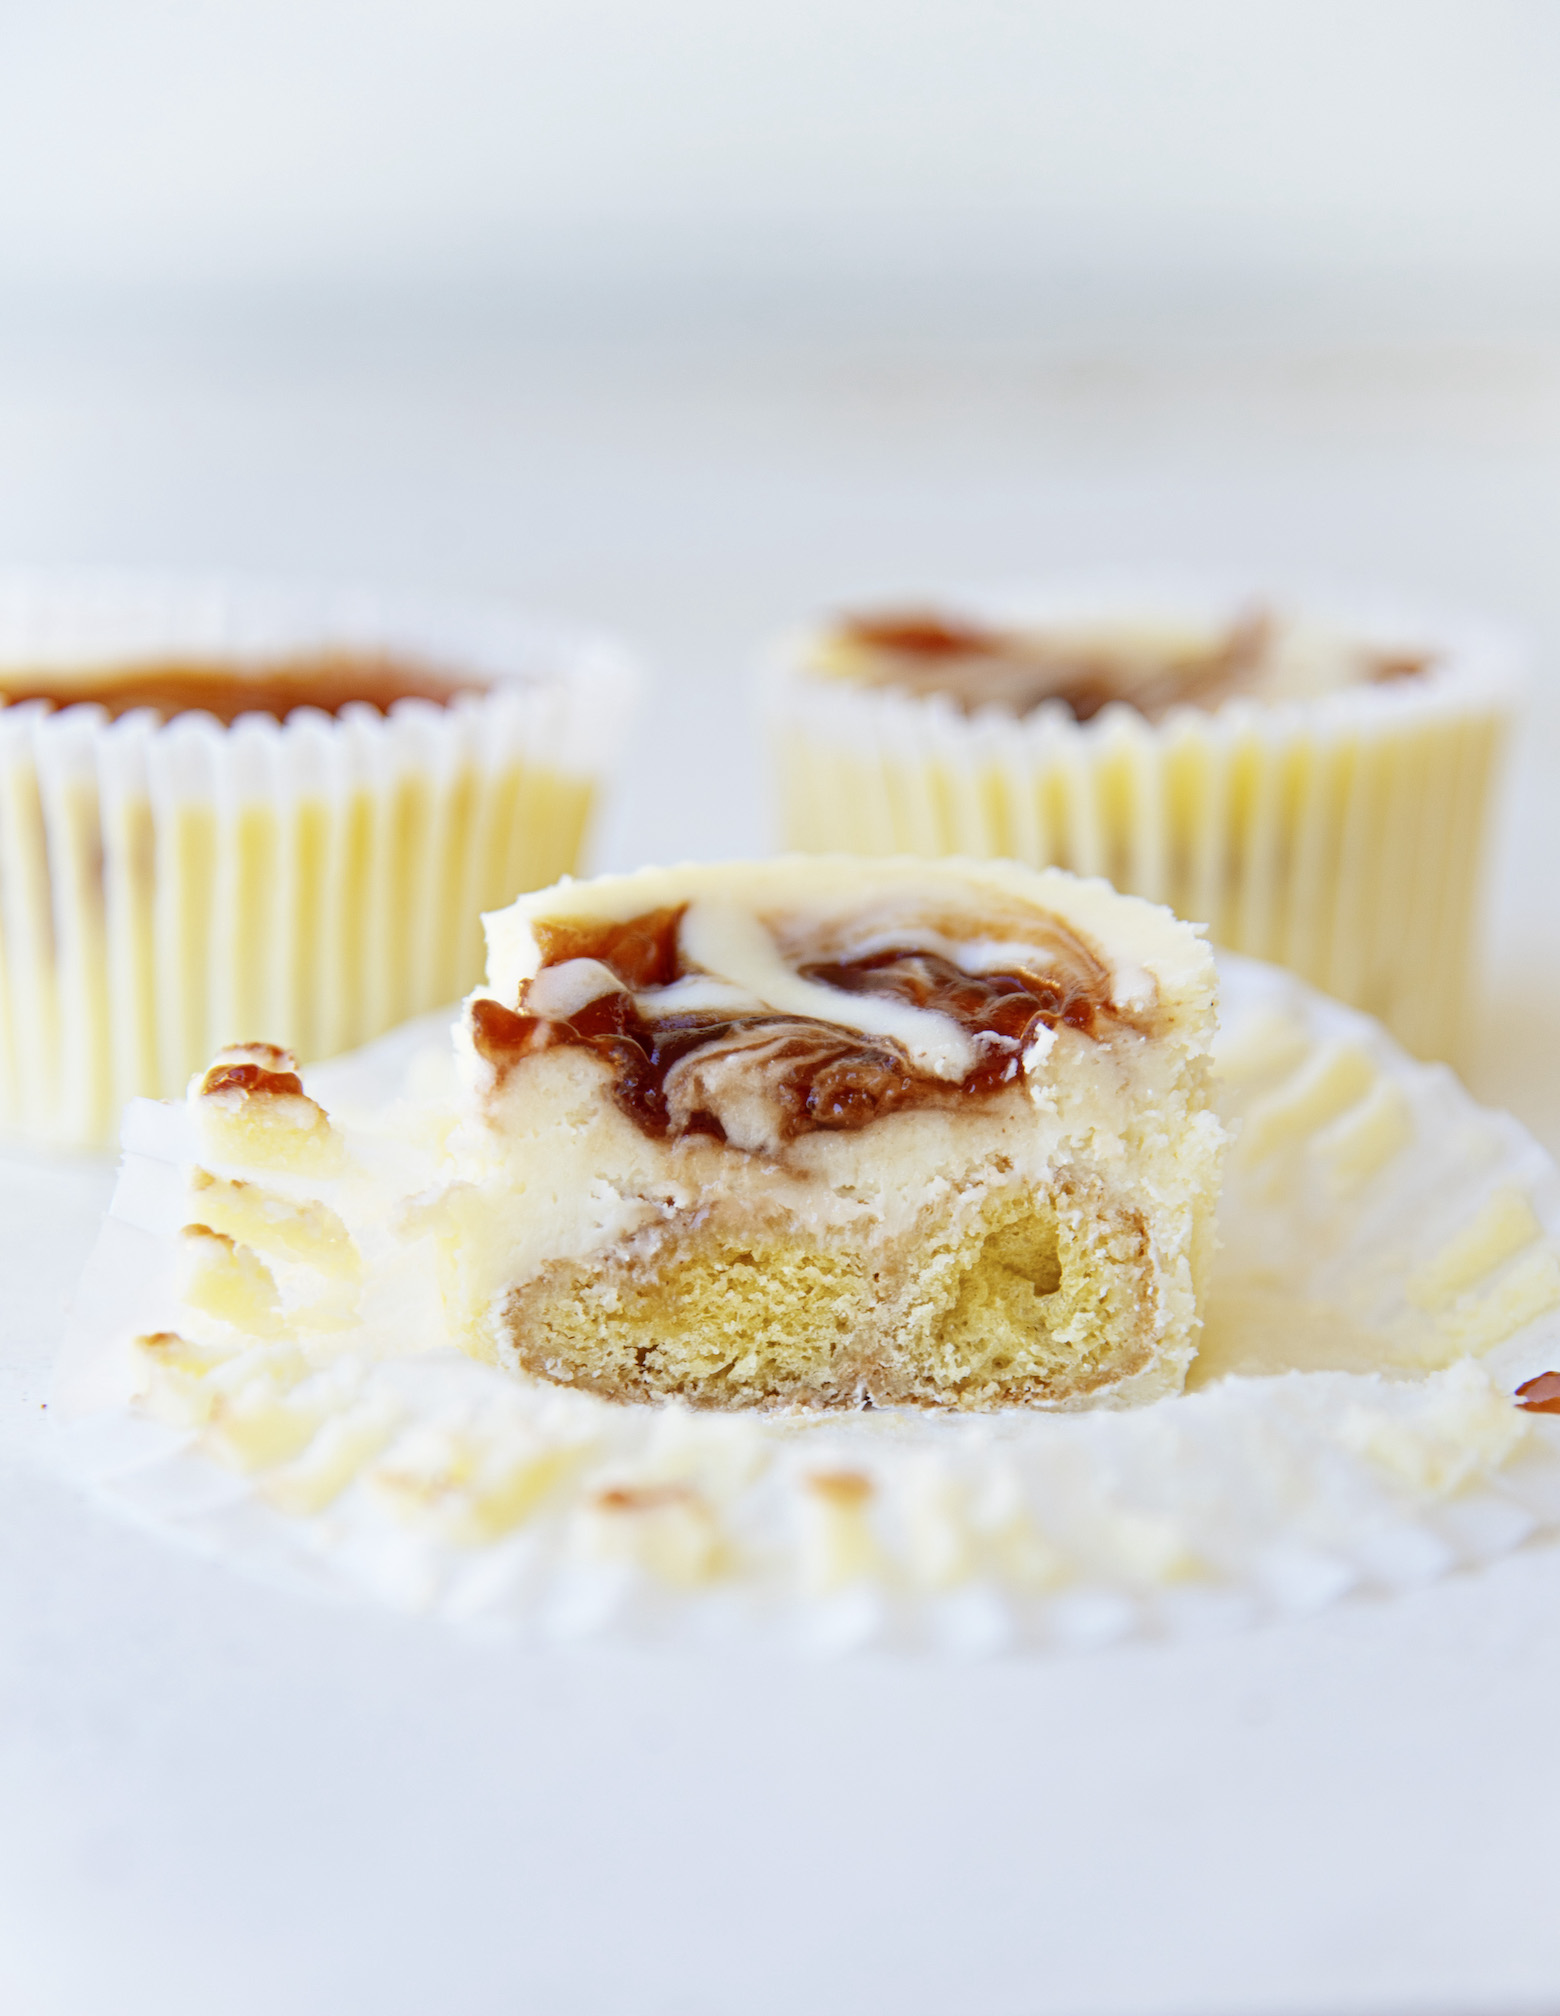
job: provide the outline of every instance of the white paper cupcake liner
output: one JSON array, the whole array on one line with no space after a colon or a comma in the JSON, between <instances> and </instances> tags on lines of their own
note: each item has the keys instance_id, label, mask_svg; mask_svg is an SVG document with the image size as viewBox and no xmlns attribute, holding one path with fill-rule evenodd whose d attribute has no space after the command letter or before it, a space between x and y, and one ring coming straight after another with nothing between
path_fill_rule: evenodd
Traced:
<instances>
[{"instance_id":1,"label":"white paper cupcake liner","mask_svg":"<svg viewBox=\"0 0 1560 2016\"><path fill-rule=\"evenodd\" d=\"M369 1280L355 1319L257 1343L194 1328L175 1281L176 1230L191 1213L185 1109L141 1104L130 1111L124 1172L63 1351L54 1404L62 1458L115 1504L162 1532L271 1579L551 1639L596 1631L683 1641L764 1639L823 1650L874 1643L962 1653L1231 1628L1363 1591L1410 1587L1560 1530L1560 1420L1517 1408L1516 1385L1560 1364L1560 1174L1515 1121L1480 1109L1446 1069L1415 1064L1374 1024L1271 968L1224 957L1223 1099L1237 1126L1204 1349L1187 1395L1123 1413L745 1415L614 1404L503 1373L448 1349L424 1249L388 1236L389 1211L429 1183L453 1086L445 1027L427 1021L309 1076L357 1165L334 1199L358 1234ZM137 1335L177 1330L194 1341L173 1353L136 1344Z\"/></svg>"},{"instance_id":2,"label":"white paper cupcake liner","mask_svg":"<svg viewBox=\"0 0 1560 2016\"><path fill-rule=\"evenodd\" d=\"M98 705L0 707L0 1133L54 1145L107 1146L128 1096L175 1094L217 1047L264 1033L310 1058L336 1053L467 990L482 974L480 912L577 868L587 822L624 727L635 678L615 647L490 612L435 611L249 588L114 576L0 578L0 674L181 659L227 662L311 651L382 651L490 680L492 688L451 701L398 700L386 714L356 703L336 716L301 708L284 722L249 714L225 728L206 714L108 716Z\"/></svg>"},{"instance_id":3,"label":"white paper cupcake liner","mask_svg":"<svg viewBox=\"0 0 1560 2016\"><path fill-rule=\"evenodd\" d=\"M783 844L808 851L994 855L1101 876L1208 926L1216 942L1289 967L1328 992L1377 1016L1417 1055L1456 1057L1465 1017L1491 788L1522 661L1514 642L1487 626L1395 608L1198 587L1179 580L1112 580L1071 589L935 598L993 621L1062 626L1134 612L1226 623L1256 602L1303 612L1360 641L1435 651L1426 675L1273 705L1235 697L1212 711L1180 706L1155 723L1120 703L1081 723L1058 701L1021 718L991 707L967 716L943 696L915 696L808 673L809 639L781 650L767 687Z\"/></svg>"}]
</instances>

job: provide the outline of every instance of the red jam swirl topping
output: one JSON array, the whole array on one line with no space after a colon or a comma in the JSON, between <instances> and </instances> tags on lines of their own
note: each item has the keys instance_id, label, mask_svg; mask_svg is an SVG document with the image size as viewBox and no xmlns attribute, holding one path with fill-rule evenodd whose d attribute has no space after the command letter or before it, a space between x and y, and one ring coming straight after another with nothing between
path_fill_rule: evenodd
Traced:
<instances>
[{"instance_id":1,"label":"red jam swirl topping","mask_svg":"<svg viewBox=\"0 0 1560 2016\"><path fill-rule=\"evenodd\" d=\"M1258 610L1236 620L1223 635L1203 644L1131 645L986 625L930 610L905 610L845 618L834 634L862 655L851 671L866 683L919 695L941 694L967 713L992 705L1023 716L1049 701L1058 702L1083 723L1114 702L1125 703L1154 721L1178 704L1210 708L1238 692L1257 689L1276 629L1271 615ZM1424 672L1430 660L1421 653L1361 652L1362 678L1379 684Z\"/></svg>"},{"instance_id":2,"label":"red jam swirl topping","mask_svg":"<svg viewBox=\"0 0 1560 2016\"><path fill-rule=\"evenodd\" d=\"M997 1092L1023 1077L1023 1057L1039 1030L1066 1026L1093 1036L1113 1014L1102 969L1084 946L1057 972L1030 972L1020 965L970 974L940 952L908 944L876 949L868 957L797 963L799 976L849 995L878 995L951 1018L974 1040L976 1063L959 1081L918 1070L899 1042L824 1020L771 1010L650 1013L632 990L665 987L687 976L677 948L682 909L662 909L622 923L560 922L537 927L544 969L574 959L596 959L622 982L561 1019L527 1013L528 982L516 1010L484 997L472 1003L472 1032L477 1051L502 1077L525 1056L561 1044L589 1050L610 1068L615 1103L644 1133L659 1140L697 1134L725 1142L731 1135L718 1107L734 1073L761 1074L776 1139L786 1142L815 1131L855 1131L906 1107L952 1104Z\"/></svg>"},{"instance_id":3,"label":"red jam swirl topping","mask_svg":"<svg viewBox=\"0 0 1560 2016\"><path fill-rule=\"evenodd\" d=\"M280 720L303 706L337 716L347 705L360 702L385 714L399 699L418 698L446 705L459 693L486 691L491 682L479 676L455 674L383 652L324 651L250 663L173 659L58 673L0 667L0 704L45 700L59 707L88 703L103 707L113 719L146 707L166 717L192 712L209 714L228 727L242 714L260 713Z\"/></svg>"},{"instance_id":4,"label":"red jam swirl topping","mask_svg":"<svg viewBox=\"0 0 1560 2016\"><path fill-rule=\"evenodd\" d=\"M543 969L581 958L593 958L610 969L627 988L641 990L672 985L685 972L678 949L678 930L687 905L660 908L621 923L586 920L577 923L557 920L539 923L535 928Z\"/></svg>"}]
</instances>

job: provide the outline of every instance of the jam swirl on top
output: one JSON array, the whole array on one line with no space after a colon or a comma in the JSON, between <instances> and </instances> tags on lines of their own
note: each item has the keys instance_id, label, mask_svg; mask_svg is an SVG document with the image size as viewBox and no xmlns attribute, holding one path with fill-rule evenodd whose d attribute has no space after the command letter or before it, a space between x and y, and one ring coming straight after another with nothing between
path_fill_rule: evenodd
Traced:
<instances>
[{"instance_id":1,"label":"jam swirl on top","mask_svg":"<svg viewBox=\"0 0 1560 2016\"><path fill-rule=\"evenodd\" d=\"M586 1049L608 1066L615 1103L647 1136L664 1140L695 1134L745 1147L778 1145L815 1131L854 1132L896 1111L989 1096L1022 1079L1025 1055L1040 1030L1067 1027L1093 1037L1114 1018L1108 976L1094 955L1054 919L1046 927L1065 955L1050 972L1029 971L1022 964L971 974L941 952L910 943L880 946L865 956L796 961L799 977L849 995L875 995L948 1017L973 1039L976 1063L960 1080L940 1077L918 1068L898 1041L825 1020L762 1008L658 1013L646 994L689 976L678 949L683 906L652 911L625 922L564 921L537 925L543 970L577 959L596 960L620 981L563 1018L527 1012L528 984L515 1010L486 997L472 1003L473 1043L501 1079L526 1056L560 1044ZM752 1112L755 1088L766 1112L759 1141L750 1122L734 1126L733 1113Z\"/></svg>"},{"instance_id":2,"label":"jam swirl on top","mask_svg":"<svg viewBox=\"0 0 1560 2016\"><path fill-rule=\"evenodd\" d=\"M1022 716L1049 702L1058 703L1080 722L1088 722L1112 703L1124 703L1155 722L1176 706L1212 708L1239 692L1260 691L1277 632L1276 620L1264 610L1251 611L1208 640L1126 648L1119 642L1000 627L928 608L851 615L837 625L834 636L851 651L851 676L864 684L889 688L914 696L941 695L967 714L991 706ZM1364 684L1387 683L1424 673L1431 661L1427 653L1360 648L1356 670Z\"/></svg>"}]
</instances>

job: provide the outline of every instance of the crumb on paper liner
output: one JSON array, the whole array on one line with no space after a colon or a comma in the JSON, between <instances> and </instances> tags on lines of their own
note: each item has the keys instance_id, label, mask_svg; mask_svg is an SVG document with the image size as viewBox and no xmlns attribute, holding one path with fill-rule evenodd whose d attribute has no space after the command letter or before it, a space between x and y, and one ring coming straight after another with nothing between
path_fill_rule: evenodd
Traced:
<instances>
[{"instance_id":1,"label":"crumb on paper liner","mask_svg":"<svg viewBox=\"0 0 1560 2016\"><path fill-rule=\"evenodd\" d=\"M56 1399L68 1461L134 1517L271 1579L555 1639L604 1631L680 1641L772 1639L825 1651L872 1643L968 1653L1218 1629L1325 1605L1354 1590L1414 1587L1560 1528L1560 1422L1514 1405L1516 1386L1560 1364L1560 1175L1516 1122L1480 1108L1446 1069L1411 1062L1376 1025L1271 968L1223 954L1222 1101L1238 1127L1202 1352L1185 1396L1118 1413L738 1415L623 1406L513 1376L439 1345L438 1295L414 1242L356 1236L387 1200L413 1198L435 1165L449 1097L446 1024L432 1017L308 1078L309 1106L341 1138L334 1208L302 1181L236 1165L192 1178L185 1111L142 1104L127 1126L125 1169L62 1354Z\"/></svg>"}]
</instances>

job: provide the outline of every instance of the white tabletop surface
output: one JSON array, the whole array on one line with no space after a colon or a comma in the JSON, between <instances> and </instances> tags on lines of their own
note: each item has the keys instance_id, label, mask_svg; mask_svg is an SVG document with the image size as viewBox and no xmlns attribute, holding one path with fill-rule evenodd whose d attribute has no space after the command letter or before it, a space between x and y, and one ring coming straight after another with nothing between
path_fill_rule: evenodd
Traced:
<instances>
[{"instance_id":1,"label":"white tabletop surface","mask_svg":"<svg viewBox=\"0 0 1560 2016\"><path fill-rule=\"evenodd\" d=\"M0 1180L0 2008L25 2016L523 2010L541 2015L1039 2016L1039 2012L1528 2011L1560 2005L1559 1553L1534 1548L1481 1575L1219 1642L966 1666L872 1658L818 1665L591 1650L530 1653L371 1611L310 1606L184 1554L85 1501L54 1474L44 1402L63 1307L109 1191L107 1166L7 1158ZM1333 579L1485 607L1560 645L1560 350L1550 344L1097 354L741 347L383 340L371 325L203 343L163 323L116 347L11 335L0 341L0 550L15 558L223 565L507 593L632 632L662 677L601 860L737 852L766 844L744 685L755 639L821 599L866 585L1161 561ZM1560 840L1560 683L1543 671L1504 809L1475 1087L1560 1147L1560 948L1551 883Z\"/></svg>"}]
</instances>

